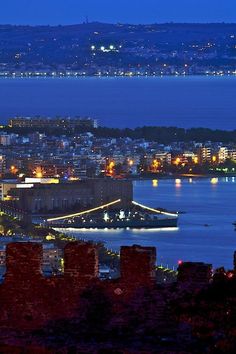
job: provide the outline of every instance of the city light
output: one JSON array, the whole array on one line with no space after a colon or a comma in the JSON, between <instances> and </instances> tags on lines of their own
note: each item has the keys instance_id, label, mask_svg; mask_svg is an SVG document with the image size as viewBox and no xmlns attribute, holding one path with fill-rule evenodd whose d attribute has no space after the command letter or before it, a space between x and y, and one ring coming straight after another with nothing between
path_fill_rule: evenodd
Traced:
<instances>
[{"instance_id":1,"label":"city light","mask_svg":"<svg viewBox=\"0 0 236 354\"><path fill-rule=\"evenodd\" d=\"M181 161L181 159L179 157L177 158L176 159L174 162L175 165L179 165Z\"/></svg>"},{"instance_id":2,"label":"city light","mask_svg":"<svg viewBox=\"0 0 236 354\"><path fill-rule=\"evenodd\" d=\"M216 162L217 161L217 157L215 156L216 155L212 156L212 162Z\"/></svg>"},{"instance_id":3,"label":"city light","mask_svg":"<svg viewBox=\"0 0 236 354\"><path fill-rule=\"evenodd\" d=\"M159 163L157 159L155 159L152 161L152 165L151 168L152 172L157 172L159 165Z\"/></svg>"}]
</instances>

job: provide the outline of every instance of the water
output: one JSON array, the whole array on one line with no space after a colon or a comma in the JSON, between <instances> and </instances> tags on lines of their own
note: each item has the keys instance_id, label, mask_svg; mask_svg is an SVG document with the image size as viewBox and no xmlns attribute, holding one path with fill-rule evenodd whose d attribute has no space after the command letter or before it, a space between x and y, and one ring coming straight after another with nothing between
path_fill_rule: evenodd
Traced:
<instances>
[{"instance_id":1,"label":"water","mask_svg":"<svg viewBox=\"0 0 236 354\"><path fill-rule=\"evenodd\" d=\"M197 126L226 129L235 129L236 109L236 77L193 77L113 78L16 78L0 78L0 98L1 106L0 111L1 123L5 122L10 116L21 115L27 115L31 116L40 115L54 116L59 115L74 115L89 116L98 119L100 124L115 127L131 127L147 125L190 127Z\"/></svg>"},{"instance_id":2,"label":"water","mask_svg":"<svg viewBox=\"0 0 236 354\"><path fill-rule=\"evenodd\" d=\"M158 180L158 186L154 187L155 183L151 181L138 181L134 182L134 199L149 206L166 208L172 210L177 210L187 212L180 215L179 226L178 230L118 230L75 232L73 234L88 240L104 241L109 249L118 250L121 245L127 245L138 244L146 246L153 246L157 247L158 262L171 267L176 267L178 260L191 261L201 261L213 264L214 267L223 266L227 268L232 268L233 262L233 253L236 249L236 232L233 227L232 222L236 221L236 209L235 205L236 195L236 178L225 178L215 179L203 178L205 179L182 179L181 184L172 179L162 180Z\"/></svg>"}]
</instances>

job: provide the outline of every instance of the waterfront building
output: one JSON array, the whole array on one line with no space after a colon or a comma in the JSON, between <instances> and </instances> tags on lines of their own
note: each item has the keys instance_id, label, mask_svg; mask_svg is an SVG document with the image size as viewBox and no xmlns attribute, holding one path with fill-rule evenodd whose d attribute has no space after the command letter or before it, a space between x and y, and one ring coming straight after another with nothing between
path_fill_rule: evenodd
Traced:
<instances>
[{"instance_id":1,"label":"waterfront building","mask_svg":"<svg viewBox=\"0 0 236 354\"><path fill-rule=\"evenodd\" d=\"M103 205L112 201L120 199L119 208L128 208L133 200L133 192L132 181L124 180L116 180L108 178L109 179L89 179L80 181L54 184L36 184L27 189L19 188L12 188L8 193L8 198L14 206L29 213L53 213L67 211L78 211Z\"/></svg>"},{"instance_id":2,"label":"waterfront building","mask_svg":"<svg viewBox=\"0 0 236 354\"><path fill-rule=\"evenodd\" d=\"M155 159L156 159L160 162L166 164L171 165L171 160L172 158L171 153L167 152L157 152L155 155Z\"/></svg>"},{"instance_id":3,"label":"waterfront building","mask_svg":"<svg viewBox=\"0 0 236 354\"><path fill-rule=\"evenodd\" d=\"M212 149L209 147L201 147L199 150L199 159L200 163L211 163L212 161Z\"/></svg>"},{"instance_id":4,"label":"waterfront building","mask_svg":"<svg viewBox=\"0 0 236 354\"><path fill-rule=\"evenodd\" d=\"M82 128L80 129L85 129L97 128L97 121L91 118L85 118L77 117L73 118L69 117L59 117L55 118L47 117L16 117L9 120L9 126L13 128L22 128L55 129L76 129Z\"/></svg>"},{"instance_id":5,"label":"waterfront building","mask_svg":"<svg viewBox=\"0 0 236 354\"><path fill-rule=\"evenodd\" d=\"M236 149L232 149L228 150L228 156L231 160L236 161Z\"/></svg>"},{"instance_id":6,"label":"waterfront building","mask_svg":"<svg viewBox=\"0 0 236 354\"><path fill-rule=\"evenodd\" d=\"M226 147L220 147L218 153L218 162L220 163L224 163L229 156L228 148Z\"/></svg>"}]
</instances>

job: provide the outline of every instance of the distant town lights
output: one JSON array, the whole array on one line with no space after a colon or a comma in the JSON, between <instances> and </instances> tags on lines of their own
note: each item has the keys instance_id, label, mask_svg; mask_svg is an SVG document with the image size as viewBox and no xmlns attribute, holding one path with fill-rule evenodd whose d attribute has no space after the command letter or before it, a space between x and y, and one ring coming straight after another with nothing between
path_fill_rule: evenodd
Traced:
<instances>
[{"instance_id":1,"label":"distant town lights","mask_svg":"<svg viewBox=\"0 0 236 354\"><path fill-rule=\"evenodd\" d=\"M112 52L110 51L114 51L118 52L118 49L117 51L116 47L112 44L110 45L107 47L106 48L103 44L100 48L100 50L105 53Z\"/></svg>"}]
</instances>

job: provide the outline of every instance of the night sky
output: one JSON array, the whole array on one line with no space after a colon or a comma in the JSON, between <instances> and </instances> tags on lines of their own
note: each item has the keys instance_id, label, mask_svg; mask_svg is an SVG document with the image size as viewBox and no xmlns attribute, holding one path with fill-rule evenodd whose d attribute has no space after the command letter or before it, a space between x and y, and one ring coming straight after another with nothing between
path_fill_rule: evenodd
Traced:
<instances>
[{"instance_id":1,"label":"night sky","mask_svg":"<svg viewBox=\"0 0 236 354\"><path fill-rule=\"evenodd\" d=\"M42 24L72 24L83 22L87 15L90 21L95 21L115 23L119 22L124 23L138 23L175 22L236 22L236 0L7 0L5 1L1 1L0 24L29 24L33 25Z\"/></svg>"}]
</instances>

